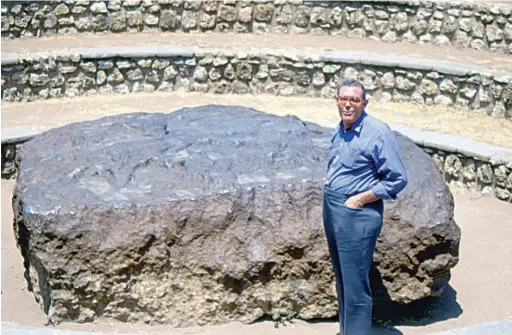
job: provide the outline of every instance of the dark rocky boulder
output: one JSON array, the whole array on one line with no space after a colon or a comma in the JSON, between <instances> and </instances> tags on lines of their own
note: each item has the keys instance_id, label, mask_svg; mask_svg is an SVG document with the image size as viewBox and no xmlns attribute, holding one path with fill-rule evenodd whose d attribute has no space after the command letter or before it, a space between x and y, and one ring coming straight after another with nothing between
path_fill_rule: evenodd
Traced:
<instances>
[{"instance_id":1,"label":"dark rocky boulder","mask_svg":"<svg viewBox=\"0 0 512 335\"><path fill-rule=\"evenodd\" d=\"M100 316L133 322L163 323L181 326L222 323L234 320L250 322L266 315L275 317L324 318L337 314L334 281L323 230L321 211L323 183L332 130L291 117L279 117L240 107L206 106L164 114L129 114L69 125L46 132L23 145L18 156L19 175L13 198L15 235L25 263L27 281L51 322L71 321L86 322ZM411 182L398 201L386 203L385 225L375 253L375 270L372 279L377 298L404 303L440 293L448 281L450 269L457 263L460 232L453 219L453 199L432 159L405 137L398 136Z\"/></svg>"}]
</instances>

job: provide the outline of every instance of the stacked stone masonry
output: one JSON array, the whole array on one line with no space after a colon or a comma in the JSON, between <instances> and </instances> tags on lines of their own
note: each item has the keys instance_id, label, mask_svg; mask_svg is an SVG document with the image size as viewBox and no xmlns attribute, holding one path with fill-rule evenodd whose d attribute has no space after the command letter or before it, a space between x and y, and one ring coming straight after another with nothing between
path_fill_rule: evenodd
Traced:
<instances>
[{"instance_id":1,"label":"stacked stone masonry","mask_svg":"<svg viewBox=\"0 0 512 335\"><path fill-rule=\"evenodd\" d=\"M490 73L476 69L459 71L453 64L435 63L429 64L427 60L405 61L378 56L364 60L359 56L336 53L313 55L302 55L274 52L235 53L210 49L184 49L171 55L163 50L160 57L157 49L150 57L150 52L135 52L125 48L123 52L102 53L89 48L82 54L72 52L60 55L40 55L17 58L9 62L2 60L2 99L9 101L24 101L105 93L119 93L124 94L140 91L190 91L223 94L269 94L283 96L296 96L333 98L341 78L357 78L364 83L370 96L381 101L412 101L420 104L452 106L482 110L490 115L512 120L512 74Z\"/></svg>"},{"instance_id":2,"label":"stacked stone masonry","mask_svg":"<svg viewBox=\"0 0 512 335\"><path fill-rule=\"evenodd\" d=\"M477 158L427 147L422 147L424 151L430 155L438 165L443 175L444 180L451 185L467 189L473 191L491 195L503 201L512 202L512 161L508 160L492 159L489 161L484 161Z\"/></svg>"},{"instance_id":3,"label":"stacked stone masonry","mask_svg":"<svg viewBox=\"0 0 512 335\"><path fill-rule=\"evenodd\" d=\"M2 37L12 38L83 33L161 31L199 32L274 33L312 34L369 38L388 42L405 41L472 48L512 54L512 5L485 2L473 3L438 1L319 1L286 0L264 1L236 0L213 1L151 0L101 1L70 0L66 1L2 1L1 20Z\"/></svg>"},{"instance_id":4,"label":"stacked stone masonry","mask_svg":"<svg viewBox=\"0 0 512 335\"><path fill-rule=\"evenodd\" d=\"M23 143L2 143L1 148L1 175L2 179L12 179L16 177L17 169L15 165L16 149Z\"/></svg>"}]
</instances>

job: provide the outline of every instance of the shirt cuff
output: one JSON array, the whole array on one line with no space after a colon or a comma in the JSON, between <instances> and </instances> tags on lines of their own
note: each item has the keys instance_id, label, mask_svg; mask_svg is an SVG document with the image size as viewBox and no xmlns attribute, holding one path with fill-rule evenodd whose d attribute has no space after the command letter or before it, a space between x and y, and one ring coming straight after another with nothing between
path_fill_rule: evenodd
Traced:
<instances>
[{"instance_id":1,"label":"shirt cuff","mask_svg":"<svg viewBox=\"0 0 512 335\"><path fill-rule=\"evenodd\" d=\"M386 190L385 187L382 182L380 182L377 184L371 189L375 196L379 198L384 200L393 199L397 199L397 196L393 194L389 194Z\"/></svg>"}]
</instances>

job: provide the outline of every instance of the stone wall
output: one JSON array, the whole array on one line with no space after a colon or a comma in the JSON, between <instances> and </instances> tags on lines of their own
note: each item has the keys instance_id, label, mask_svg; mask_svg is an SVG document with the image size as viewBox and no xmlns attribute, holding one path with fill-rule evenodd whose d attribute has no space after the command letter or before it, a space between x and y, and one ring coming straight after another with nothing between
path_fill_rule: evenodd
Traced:
<instances>
[{"instance_id":1,"label":"stone wall","mask_svg":"<svg viewBox=\"0 0 512 335\"><path fill-rule=\"evenodd\" d=\"M441 150L434 148L422 147L434 160L439 166L445 180L449 184L485 194L489 194L501 200L512 202L512 159L501 159L497 158L486 161L460 154Z\"/></svg>"},{"instance_id":2,"label":"stone wall","mask_svg":"<svg viewBox=\"0 0 512 335\"><path fill-rule=\"evenodd\" d=\"M487 157L482 157L475 153L468 152L465 154L460 153L454 141L450 144L443 144L444 150L440 150L437 145L426 145L420 141L412 134L405 132L403 133L408 136L426 152L431 156L438 165L446 182L449 184L485 194L491 195L501 200L512 203L512 151L495 155L490 155L487 149ZM31 139L31 136L25 136L2 142L2 179L11 179L16 178L17 171L15 162L16 150L20 146L27 140Z\"/></svg>"},{"instance_id":3,"label":"stone wall","mask_svg":"<svg viewBox=\"0 0 512 335\"><path fill-rule=\"evenodd\" d=\"M23 101L104 93L117 93L124 94L140 91L191 91L224 94L270 94L284 96L296 96L334 98L339 79L348 77L357 78L364 83L370 96L381 101L411 101L421 104L453 105L465 108L482 109L488 114L512 120L512 74L488 72L484 69L449 62L344 52L332 52L316 55L301 55L269 51L253 51L233 53L223 50L177 47L130 47L132 48L82 49L59 55L42 55L22 57L2 55L2 99L9 101Z\"/></svg>"},{"instance_id":4,"label":"stone wall","mask_svg":"<svg viewBox=\"0 0 512 335\"><path fill-rule=\"evenodd\" d=\"M2 36L11 38L82 33L158 31L264 33L264 32L333 35L376 39L388 42L405 41L450 45L508 53L512 53L512 6L506 4L449 2L437 1L308 1L297 0L253 1L248 0L200 1L166 0L87 1L83 0L62 1L3 1L1 10Z\"/></svg>"},{"instance_id":5,"label":"stone wall","mask_svg":"<svg viewBox=\"0 0 512 335\"><path fill-rule=\"evenodd\" d=\"M17 169L15 165L16 149L23 143L21 142L19 143L2 143L1 148L1 175L2 179L12 179L16 177Z\"/></svg>"}]
</instances>

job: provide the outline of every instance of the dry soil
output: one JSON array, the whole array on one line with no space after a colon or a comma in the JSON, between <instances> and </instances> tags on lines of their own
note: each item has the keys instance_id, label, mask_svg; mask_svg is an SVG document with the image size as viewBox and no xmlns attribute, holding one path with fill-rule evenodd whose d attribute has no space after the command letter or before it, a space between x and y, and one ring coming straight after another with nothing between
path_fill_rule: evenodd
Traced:
<instances>
[{"instance_id":1,"label":"dry soil","mask_svg":"<svg viewBox=\"0 0 512 335\"><path fill-rule=\"evenodd\" d=\"M24 103L2 101L2 127L27 126L40 131L74 122L96 119L102 116L143 111L162 113L173 111L183 107L190 107L211 104L245 105L265 112L281 115L291 114L326 125L334 126L339 119L334 101L319 98L279 97L268 95L222 95L195 93L168 92L155 92L151 93L136 93L127 95L103 94L73 98L50 99ZM429 106L410 103L386 103L371 101L366 110L373 115L391 124L421 127L428 130L459 135L500 146L512 148L512 121L496 117L490 117L479 111L464 110L435 106Z\"/></svg>"},{"instance_id":2,"label":"dry soil","mask_svg":"<svg viewBox=\"0 0 512 335\"><path fill-rule=\"evenodd\" d=\"M417 335L466 326L473 324L512 316L512 262L512 248L512 206L496 199L471 193L458 189L454 189L455 203L455 219L462 231L462 241L460 247L460 262L453 270L450 285L441 297L396 310L391 317L381 313L374 328L377 335ZM2 180L1 201L1 272L2 306L1 317L2 323L11 323L43 327L45 321L45 316L24 281L22 258L15 244L12 226L12 215L11 202L13 181ZM208 332L220 335L314 335L337 334L337 323L332 320L317 322L306 322L298 320L278 327L271 321L262 321L248 326L236 322L217 326L175 329L164 326L150 326L142 324L129 324L106 320L100 320L93 324L61 324L56 328L63 329L89 331L154 333L159 334L190 334Z\"/></svg>"}]
</instances>

